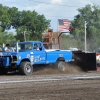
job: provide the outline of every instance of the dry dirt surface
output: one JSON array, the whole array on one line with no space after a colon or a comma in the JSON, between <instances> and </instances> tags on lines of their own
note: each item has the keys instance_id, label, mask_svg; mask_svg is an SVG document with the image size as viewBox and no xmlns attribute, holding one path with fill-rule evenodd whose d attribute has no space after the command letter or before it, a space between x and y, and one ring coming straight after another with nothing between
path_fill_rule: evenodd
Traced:
<instances>
[{"instance_id":1,"label":"dry dirt surface","mask_svg":"<svg viewBox=\"0 0 100 100\"><path fill-rule=\"evenodd\" d=\"M70 68L72 70L66 70L65 72L61 72L55 69L53 69L50 67L42 68L41 66L40 70L35 69L35 71L32 75L28 76L23 76L16 74L12 74L0 76L0 100L99 100L100 98L100 76L100 72L95 71L93 72L83 72L78 68L76 66L76 69ZM98 78L93 78L83 79L81 78L77 79L73 79L78 76L78 77L81 76L87 77L90 76L98 76Z\"/></svg>"}]
</instances>

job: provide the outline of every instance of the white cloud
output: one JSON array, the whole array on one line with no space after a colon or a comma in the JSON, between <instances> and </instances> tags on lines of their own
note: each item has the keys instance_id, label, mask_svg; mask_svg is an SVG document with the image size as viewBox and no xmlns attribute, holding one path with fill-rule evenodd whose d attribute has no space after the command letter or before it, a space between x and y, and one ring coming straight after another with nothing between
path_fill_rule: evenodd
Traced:
<instances>
[{"instance_id":1,"label":"white cloud","mask_svg":"<svg viewBox=\"0 0 100 100\"><path fill-rule=\"evenodd\" d=\"M10 2L14 0L0 0L1 3L1 1L6 2Z\"/></svg>"},{"instance_id":2,"label":"white cloud","mask_svg":"<svg viewBox=\"0 0 100 100\"><path fill-rule=\"evenodd\" d=\"M59 4L64 0L52 0L50 1L54 4Z\"/></svg>"},{"instance_id":3,"label":"white cloud","mask_svg":"<svg viewBox=\"0 0 100 100\"><path fill-rule=\"evenodd\" d=\"M86 5L88 4L93 5L93 1L92 3L91 0L80 0L79 2L81 3L79 4Z\"/></svg>"}]
</instances>

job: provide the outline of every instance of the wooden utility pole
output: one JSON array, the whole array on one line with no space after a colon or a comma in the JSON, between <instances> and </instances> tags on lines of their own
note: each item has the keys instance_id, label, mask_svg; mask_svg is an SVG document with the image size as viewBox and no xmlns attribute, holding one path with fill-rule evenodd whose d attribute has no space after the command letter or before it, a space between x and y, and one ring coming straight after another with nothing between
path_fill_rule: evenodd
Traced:
<instances>
[{"instance_id":1,"label":"wooden utility pole","mask_svg":"<svg viewBox=\"0 0 100 100\"><path fill-rule=\"evenodd\" d=\"M23 32L24 37L24 41L26 41L26 31Z\"/></svg>"},{"instance_id":2,"label":"wooden utility pole","mask_svg":"<svg viewBox=\"0 0 100 100\"><path fill-rule=\"evenodd\" d=\"M87 46L86 41L87 43L86 34L86 20L85 22L85 53L87 50Z\"/></svg>"}]
</instances>

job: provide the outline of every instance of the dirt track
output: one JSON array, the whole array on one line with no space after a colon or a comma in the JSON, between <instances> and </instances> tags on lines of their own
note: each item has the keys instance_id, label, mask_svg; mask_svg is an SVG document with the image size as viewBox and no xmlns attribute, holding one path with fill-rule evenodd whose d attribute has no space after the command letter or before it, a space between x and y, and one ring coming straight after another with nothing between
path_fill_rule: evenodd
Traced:
<instances>
[{"instance_id":1,"label":"dirt track","mask_svg":"<svg viewBox=\"0 0 100 100\"><path fill-rule=\"evenodd\" d=\"M99 100L100 98L100 79L95 79L91 80L92 79L88 80L55 80L49 81L51 80L43 81L39 81L31 82L33 81L27 82L18 82L4 83L0 83L0 100ZM41 68L41 70L39 70L35 69L35 73L34 71L33 75L27 76L22 76L14 74L15 75L0 76L0 82L7 81L25 80L32 79L34 80L38 78L38 79L43 78L41 79L46 79L47 76L56 78L59 77L64 77L68 75L86 75L91 74L98 75L99 77L100 72L80 72L80 69L76 68L77 69L70 68L74 70L69 71L68 69L67 71L63 73L55 69L50 68L46 67L48 68ZM72 73L74 74L71 74Z\"/></svg>"}]
</instances>

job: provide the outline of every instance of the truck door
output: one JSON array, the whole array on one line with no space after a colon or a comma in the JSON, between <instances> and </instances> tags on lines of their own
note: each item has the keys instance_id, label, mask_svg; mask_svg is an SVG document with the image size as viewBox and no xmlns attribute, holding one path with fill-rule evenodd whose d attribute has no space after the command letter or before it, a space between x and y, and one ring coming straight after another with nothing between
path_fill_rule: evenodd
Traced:
<instances>
[{"instance_id":1,"label":"truck door","mask_svg":"<svg viewBox=\"0 0 100 100\"><path fill-rule=\"evenodd\" d=\"M41 43L35 43L33 48L34 52L33 56L34 54L34 61L33 59L34 63L35 64L45 64L46 62L46 53Z\"/></svg>"}]
</instances>

